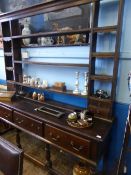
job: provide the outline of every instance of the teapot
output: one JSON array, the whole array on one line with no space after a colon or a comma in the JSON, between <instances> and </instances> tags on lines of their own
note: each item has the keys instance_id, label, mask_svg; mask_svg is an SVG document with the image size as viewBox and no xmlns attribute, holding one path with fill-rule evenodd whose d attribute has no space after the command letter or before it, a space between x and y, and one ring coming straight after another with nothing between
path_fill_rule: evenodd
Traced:
<instances>
[{"instance_id":1,"label":"teapot","mask_svg":"<svg viewBox=\"0 0 131 175\"><path fill-rule=\"evenodd\" d=\"M96 91L96 95L97 97L106 99L110 97L109 96L107 92L103 90L99 89Z\"/></svg>"}]
</instances>

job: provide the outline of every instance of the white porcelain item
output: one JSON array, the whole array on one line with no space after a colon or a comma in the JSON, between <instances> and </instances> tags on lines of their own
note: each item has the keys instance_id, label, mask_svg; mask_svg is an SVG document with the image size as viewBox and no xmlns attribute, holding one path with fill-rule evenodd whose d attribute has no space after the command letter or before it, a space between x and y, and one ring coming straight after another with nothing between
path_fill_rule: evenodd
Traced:
<instances>
[{"instance_id":1,"label":"white porcelain item","mask_svg":"<svg viewBox=\"0 0 131 175\"><path fill-rule=\"evenodd\" d=\"M22 35L30 35L31 33L29 26L29 25L30 24L26 23L25 22L24 27L22 31ZM26 38L22 40L24 45L27 46L30 44L30 38Z\"/></svg>"}]
</instances>

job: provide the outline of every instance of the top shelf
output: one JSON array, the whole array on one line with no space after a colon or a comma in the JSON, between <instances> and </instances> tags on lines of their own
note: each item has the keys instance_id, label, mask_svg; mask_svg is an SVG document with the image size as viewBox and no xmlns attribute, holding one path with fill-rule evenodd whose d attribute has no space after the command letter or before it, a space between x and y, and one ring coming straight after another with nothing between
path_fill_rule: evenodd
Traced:
<instances>
[{"instance_id":1,"label":"top shelf","mask_svg":"<svg viewBox=\"0 0 131 175\"><path fill-rule=\"evenodd\" d=\"M25 38L32 37L36 37L49 36L54 35L52 36L56 36L60 35L58 36L64 35L71 34L69 35L74 34L78 34L85 33L85 34L90 32L91 31L90 28L87 28L83 29L78 29L74 30L60 31L46 32L37 33L28 35L23 35L13 36L10 38L15 39Z\"/></svg>"}]
</instances>

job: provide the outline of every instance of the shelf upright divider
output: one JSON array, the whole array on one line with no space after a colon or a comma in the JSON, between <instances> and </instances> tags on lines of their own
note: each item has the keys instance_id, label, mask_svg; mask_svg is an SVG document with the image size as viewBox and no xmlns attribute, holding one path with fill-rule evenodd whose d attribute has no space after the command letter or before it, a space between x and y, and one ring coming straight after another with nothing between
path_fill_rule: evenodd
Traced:
<instances>
[{"instance_id":1,"label":"shelf upright divider","mask_svg":"<svg viewBox=\"0 0 131 175\"><path fill-rule=\"evenodd\" d=\"M118 11L117 9L118 16L117 23L114 28L114 26L109 26L99 27L98 25L99 15L101 4L103 2L99 1L94 2L92 8L93 8L92 13L91 35L91 45L90 49L89 68L89 108L95 115L95 116L105 120L106 119L112 120L113 107L114 99L115 101L116 87L117 78L118 66L120 49L121 33L122 20L124 5L124 0L118 0ZM116 41L114 51L115 52L97 52L97 43L98 33L102 32L104 33L108 33L112 32L113 29L116 33L116 37L115 35ZM104 80L105 82L106 83L110 83L111 88L110 89L110 94L106 96L111 101L110 105L101 100L100 102L99 98L105 98L103 97L97 97L96 91L96 81L100 81L98 82L102 84ZM101 62L102 62L106 59L107 62L109 58L110 59L111 59L113 63L113 67L112 65L113 72L111 76L107 74L105 75L101 74L97 75L96 72L96 59L102 59ZM105 91L107 94L106 90L101 89L97 89L98 90ZM106 3L110 3L112 2L108 2ZM109 5L111 4L106 4ZM94 97L96 98L91 98Z\"/></svg>"}]
</instances>

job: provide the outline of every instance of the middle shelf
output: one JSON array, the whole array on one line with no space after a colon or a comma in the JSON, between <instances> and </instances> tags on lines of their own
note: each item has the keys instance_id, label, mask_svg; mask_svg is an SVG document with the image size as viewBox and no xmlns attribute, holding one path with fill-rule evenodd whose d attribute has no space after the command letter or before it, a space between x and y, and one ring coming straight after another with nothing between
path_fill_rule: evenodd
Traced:
<instances>
[{"instance_id":1,"label":"middle shelf","mask_svg":"<svg viewBox=\"0 0 131 175\"><path fill-rule=\"evenodd\" d=\"M87 95L75 94L74 95L73 90L69 90L63 91L56 90L51 87L44 88L40 88L39 86L39 88L35 86L27 85L29 84L24 84L19 82L8 80L7 83L8 83L21 86L30 88L38 90L43 90L41 91L45 90L44 91L52 92L56 92L57 93L69 95L76 96L84 98L87 98Z\"/></svg>"},{"instance_id":2,"label":"middle shelf","mask_svg":"<svg viewBox=\"0 0 131 175\"><path fill-rule=\"evenodd\" d=\"M81 64L75 63L77 64L73 63L57 63L53 62L55 63L48 62L44 62L30 61L16 61L15 59L14 63L25 64L34 64L43 65L56 66L69 67L89 67L89 64Z\"/></svg>"}]
</instances>

